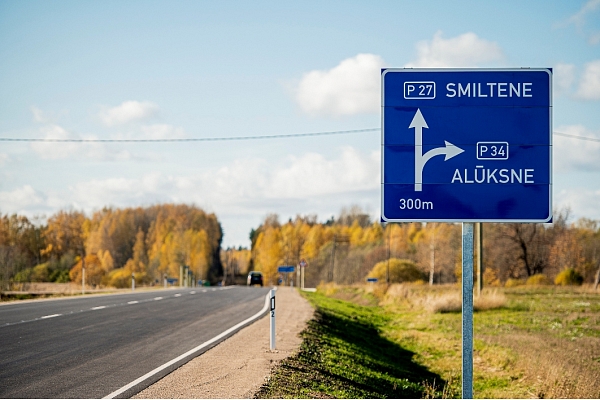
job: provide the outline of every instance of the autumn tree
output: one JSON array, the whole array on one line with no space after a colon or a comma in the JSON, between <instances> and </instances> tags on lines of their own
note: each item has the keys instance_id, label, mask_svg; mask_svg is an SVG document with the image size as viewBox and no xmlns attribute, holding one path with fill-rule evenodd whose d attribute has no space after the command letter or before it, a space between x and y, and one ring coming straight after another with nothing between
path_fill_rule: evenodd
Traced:
<instances>
[{"instance_id":1,"label":"autumn tree","mask_svg":"<svg viewBox=\"0 0 600 400\"><path fill-rule=\"evenodd\" d=\"M14 275L24 270L32 268L46 260L42 254L45 244L42 232L44 227L37 226L24 216L14 215L0 215L0 290L8 290L8 283Z\"/></svg>"}]
</instances>

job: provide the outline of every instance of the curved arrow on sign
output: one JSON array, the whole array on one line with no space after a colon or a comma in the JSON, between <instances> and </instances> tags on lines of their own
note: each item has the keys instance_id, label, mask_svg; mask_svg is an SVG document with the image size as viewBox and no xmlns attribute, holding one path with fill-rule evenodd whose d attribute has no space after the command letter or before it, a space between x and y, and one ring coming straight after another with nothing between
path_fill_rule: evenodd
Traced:
<instances>
[{"instance_id":1,"label":"curved arrow on sign","mask_svg":"<svg viewBox=\"0 0 600 400\"><path fill-rule=\"evenodd\" d=\"M445 154L444 162L465 151L447 141L445 141L445 147L440 147L429 150L426 154L422 154L422 132L423 128L429 128L419 108L409 126L409 129L415 128L415 191L422 191L422 175L425 164L434 156Z\"/></svg>"}]
</instances>

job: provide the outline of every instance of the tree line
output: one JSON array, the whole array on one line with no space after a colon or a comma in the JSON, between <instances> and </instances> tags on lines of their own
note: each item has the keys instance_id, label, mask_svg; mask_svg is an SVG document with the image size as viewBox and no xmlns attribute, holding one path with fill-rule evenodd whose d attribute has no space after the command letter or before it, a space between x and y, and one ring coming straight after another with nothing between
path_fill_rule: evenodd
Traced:
<instances>
[{"instance_id":1,"label":"tree line","mask_svg":"<svg viewBox=\"0 0 600 400\"><path fill-rule=\"evenodd\" d=\"M29 219L21 215L0 215L0 289L7 290L12 282L81 282L82 267L85 267L86 283L97 286L128 287L133 273L140 284L160 283L165 275L179 278L180 265L187 265L197 278L215 281L223 274L220 258L220 251L223 232L216 216L205 212L196 206L167 204L143 208L105 208L88 217L81 211L60 211L48 218L47 223L40 223L40 218Z\"/></svg>"},{"instance_id":2,"label":"tree line","mask_svg":"<svg viewBox=\"0 0 600 400\"><path fill-rule=\"evenodd\" d=\"M305 284L312 287L322 282L335 282L341 284L359 283L374 274L381 278L381 263L397 265L405 271L393 274L392 278L406 276L432 283L453 283L460 279L462 269L461 256L461 224L441 223L390 223L385 226L372 219L357 206L343 209L337 218L332 217L325 222L317 222L316 215L300 216L281 224L277 215L268 215L258 228L251 230L250 268L263 272L266 282L275 284L280 277L276 268L281 265L297 265L302 258L308 263L305 275ZM600 272L600 221L583 218L569 224L568 210L555 212L554 224L483 223L483 247L484 283L490 285L503 285L507 283L523 282L530 277L545 278L537 281L551 283L562 271L570 270L585 282L593 283L598 281Z\"/></svg>"},{"instance_id":3,"label":"tree line","mask_svg":"<svg viewBox=\"0 0 600 400\"><path fill-rule=\"evenodd\" d=\"M86 282L92 285L128 287L133 273L139 285L161 282L165 275L178 278L180 265L188 265L195 278L228 283L243 282L242 276L253 270L262 271L267 284L275 284L280 277L276 267L283 265L297 265L302 258L307 262L305 284L312 287L324 281L345 284L364 282L367 277L395 280L414 279L435 284L456 282L461 276L461 225L448 223L398 223L383 225L356 206L341 210L340 215L318 223L316 215L298 216L282 224L276 214L268 215L258 227L250 232L251 249L237 248L221 249L223 232L216 216L191 205L164 204L143 208L105 208L88 217L81 211L59 211L42 223L40 218L29 219L21 215L0 215L0 289L7 290L12 282L81 282L82 267L85 266ZM539 282L552 282L562 272L567 270L589 283L597 282L600 274L600 221L584 218L569 223L568 211L555 212L554 224L483 223L483 245L484 283L488 285L503 285L537 277Z\"/></svg>"}]
</instances>

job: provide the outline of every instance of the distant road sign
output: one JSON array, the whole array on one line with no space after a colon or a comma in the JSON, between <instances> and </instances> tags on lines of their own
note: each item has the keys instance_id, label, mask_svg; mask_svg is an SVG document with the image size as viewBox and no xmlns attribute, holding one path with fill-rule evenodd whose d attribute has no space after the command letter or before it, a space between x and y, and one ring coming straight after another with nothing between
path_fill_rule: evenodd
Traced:
<instances>
[{"instance_id":1,"label":"distant road sign","mask_svg":"<svg viewBox=\"0 0 600 400\"><path fill-rule=\"evenodd\" d=\"M308 265L305 259L301 259L299 265L301 268L305 268Z\"/></svg>"},{"instance_id":2,"label":"distant road sign","mask_svg":"<svg viewBox=\"0 0 600 400\"><path fill-rule=\"evenodd\" d=\"M367 278L367 282L371 282L373 283L378 282L378 278Z\"/></svg>"},{"instance_id":3,"label":"distant road sign","mask_svg":"<svg viewBox=\"0 0 600 400\"><path fill-rule=\"evenodd\" d=\"M278 266L278 273L286 273L293 272L295 271L295 267L293 266Z\"/></svg>"},{"instance_id":4,"label":"distant road sign","mask_svg":"<svg viewBox=\"0 0 600 400\"><path fill-rule=\"evenodd\" d=\"M428 221L465 222L548 222L552 217L552 70L526 69L382 69L382 221L387 222Z\"/></svg>"}]
</instances>

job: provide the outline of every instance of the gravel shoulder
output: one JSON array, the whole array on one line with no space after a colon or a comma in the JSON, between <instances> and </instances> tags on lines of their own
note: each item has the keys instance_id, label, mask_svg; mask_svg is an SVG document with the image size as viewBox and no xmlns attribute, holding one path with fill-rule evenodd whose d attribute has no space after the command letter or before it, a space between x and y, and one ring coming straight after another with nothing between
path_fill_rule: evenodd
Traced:
<instances>
[{"instance_id":1,"label":"gravel shoulder","mask_svg":"<svg viewBox=\"0 0 600 400\"><path fill-rule=\"evenodd\" d=\"M298 350L302 340L299 335L315 312L308 301L301 296L295 288L279 287L276 293L276 350L271 351L269 344L269 316L265 316L208 351L189 362L133 397L138 399L203 398L252 398L269 375L272 368L277 362L290 356Z\"/></svg>"}]
</instances>

